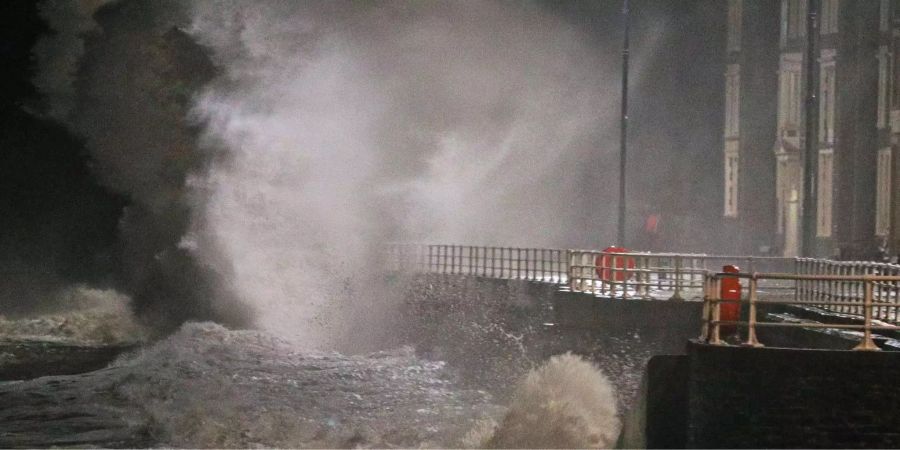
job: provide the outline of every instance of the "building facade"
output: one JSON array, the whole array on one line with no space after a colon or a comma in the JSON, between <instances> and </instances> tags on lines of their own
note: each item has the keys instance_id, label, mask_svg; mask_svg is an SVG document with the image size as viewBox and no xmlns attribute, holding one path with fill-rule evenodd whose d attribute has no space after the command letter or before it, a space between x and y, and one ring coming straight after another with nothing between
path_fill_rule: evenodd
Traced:
<instances>
[{"instance_id":1,"label":"building facade","mask_svg":"<svg viewBox=\"0 0 900 450\"><path fill-rule=\"evenodd\" d=\"M771 233L775 226L773 199L775 192L771 135L776 123L778 95L773 87L778 82L777 73L773 68L778 64L778 35L770 31L778 27L779 0L744 1L729 0L725 74L725 110L723 139L724 181L723 206L724 226L730 247L725 251L736 253L754 253L771 251Z\"/></svg>"},{"instance_id":2,"label":"building facade","mask_svg":"<svg viewBox=\"0 0 900 450\"><path fill-rule=\"evenodd\" d=\"M818 44L818 108L816 161L806 161L806 91L807 11L809 0L782 0L761 6L757 1L730 0L728 11L728 59L726 70L726 124L724 133L725 203L723 210L724 223L737 222L742 233L769 243L738 249L751 252L769 249L769 253L791 256L804 255L847 259L876 257L883 246L895 254L900 248L898 230L900 187L896 157L900 143L900 96L893 88L900 76L900 68L892 55L900 49L900 0L820 0ZM763 39L734 28L756 26L756 33L777 37L773 60L765 55L757 55L752 63L777 74L766 88L757 87L751 95L762 95L767 103L771 92L777 92L774 113L765 108L753 110L746 99L732 100L732 90L745 94L745 87L734 88L735 73L745 73L746 62L734 69L734 49L740 52L759 43L735 43L734 39ZM803 249L803 207L813 208L814 248ZM744 146L745 136L728 125L737 122L743 128L767 129L768 137L761 134L745 137L754 143ZM804 198L804 173L813 170L815 199L807 203ZM771 158L768 164L757 147L767 141ZM769 120L761 111L767 110L776 120ZM742 199L748 196L766 197L751 201ZM774 15L776 27L764 15Z\"/></svg>"}]
</instances>

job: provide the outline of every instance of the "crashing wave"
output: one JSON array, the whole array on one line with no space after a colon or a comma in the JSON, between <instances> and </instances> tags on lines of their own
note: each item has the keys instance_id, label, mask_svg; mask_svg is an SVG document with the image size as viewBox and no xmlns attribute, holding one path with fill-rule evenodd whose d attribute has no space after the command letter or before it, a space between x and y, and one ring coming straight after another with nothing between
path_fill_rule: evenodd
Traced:
<instances>
[{"instance_id":1,"label":"crashing wave","mask_svg":"<svg viewBox=\"0 0 900 450\"><path fill-rule=\"evenodd\" d=\"M505 417L499 424L483 421L467 435L465 443L471 446L497 448L609 448L614 445L620 429L620 423L616 409L615 393L609 381L596 366L573 354L568 353L552 357L543 365L529 372L519 384Z\"/></svg>"},{"instance_id":2,"label":"crashing wave","mask_svg":"<svg viewBox=\"0 0 900 450\"><path fill-rule=\"evenodd\" d=\"M62 310L34 317L10 319L0 316L0 341L45 341L77 345L127 345L142 342L147 338L147 332L135 319L131 310L129 297L110 289L97 289L81 285L61 291L57 303Z\"/></svg>"}]
</instances>

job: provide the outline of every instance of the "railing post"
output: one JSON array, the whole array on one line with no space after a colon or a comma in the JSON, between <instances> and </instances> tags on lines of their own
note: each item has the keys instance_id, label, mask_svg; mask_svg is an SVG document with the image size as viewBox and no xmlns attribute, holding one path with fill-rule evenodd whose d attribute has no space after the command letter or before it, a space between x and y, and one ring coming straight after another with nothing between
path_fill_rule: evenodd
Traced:
<instances>
[{"instance_id":1,"label":"railing post","mask_svg":"<svg viewBox=\"0 0 900 450\"><path fill-rule=\"evenodd\" d=\"M541 261L540 266L540 273L541 273L540 277L542 281L546 281L546 268L547 250L545 249L541 249L540 254Z\"/></svg>"},{"instance_id":2,"label":"railing post","mask_svg":"<svg viewBox=\"0 0 900 450\"><path fill-rule=\"evenodd\" d=\"M753 272L751 276L749 287L749 300L748 323L748 335L747 340L744 345L754 347L762 347L763 345L758 341L755 328L757 321L757 308L756 304L757 300L757 293L758 281L756 272Z\"/></svg>"},{"instance_id":3,"label":"railing post","mask_svg":"<svg viewBox=\"0 0 900 450\"><path fill-rule=\"evenodd\" d=\"M574 271L576 266L574 259L577 252L573 251L568 251L567 254L568 264L567 275L569 286L571 292L576 292L576 284Z\"/></svg>"},{"instance_id":4,"label":"railing post","mask_svg":"<svg viewBox=\"0 0 900 450\"><path fill-rule=\"evenodd\" d=\"M641 262L640 264L642 272L638 272L642 274L641 278L643 285L643 297L646 299L651 299L652 297L650 291L651 291L650 286L651 282L650 278L652 270L650 264L650 256L643 256L639 258Z\"/></svg>"},{"instance_id":5,"label":"railing post","mask_svg":"<svg viewBox=\"0 0 900 450\"><path fill-rule=\"evenodd\" d=\"M870 275L867 275L864 283L864 316L865 320L864 327L864 336L862 342L853 349L855 350L874 351L880 350L875 344L871 337L872 307L873 281Z\"/></svg>"},{"instance_id":6,"label":"railing post","mask_svg":"<svg viewBox=\"0 0 900 450\"><path fill-rule=\"evenodd\" d=\"M684 300L681 294L682 284L681 273L681 269L682 263L681 256L677 255L674 258L674 288L675 286L674 292L670 300L674 300L679 301ZM716 304L715 310L718 311L718 304Z\"/></svg>"},{"instance_id":7,"label":"railing post","mask_svg":"<svg viewBox=\"0 0 900 450\"><path fill-rule=\"evenodd\" d=\"M700 339L701 342L708 342L710 335L710 321L711 307L710 307L712 295L711 296L712 288L712 276L708 274L704 276L704 291L702 311L702 323Z\"/></svg>"},{"instance_id":8,"label":"railing post","mask_svg":"<svg viewBox=\"0 0 900 450\"><path fill-rule=\"evenodd\" d=\"M721 345L722 343L720 337L720 307L721 303L720 292L720 287L721 279L717 276L714 283L713 282L714 290L712 300L712 335L710 340L710 344L715 345Z\"/></svg>"}]
</instances>

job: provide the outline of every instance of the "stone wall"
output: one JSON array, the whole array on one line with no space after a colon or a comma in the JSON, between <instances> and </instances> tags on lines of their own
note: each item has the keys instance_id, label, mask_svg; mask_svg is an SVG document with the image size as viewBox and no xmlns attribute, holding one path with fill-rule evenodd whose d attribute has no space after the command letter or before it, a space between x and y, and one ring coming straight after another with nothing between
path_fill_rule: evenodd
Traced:
<instances>
[{"instance_id":1,"label":"stone wall","mask_svg":"<svg viewBox=\"0 0 900 450\"><path fill-rule=\"evenodd\" d=\"M731 347L720 347L691 342L688 353L689 375L689 411L688 447L753 448L829 447L850 448L900 448L900 389L897 384L900 374L900 354L892 352L868 352Z\"/></svg>"},{"instance_id":2,"label":"stone wall","mask_svg":"<svg viewBox=\"0 0 900 450\"><path fill-rule=\"evenodd\" d=\"M701 303L697 302L650 301L595 298L585 294L560 292L556 286L519 280L500 280L454 275L426 275L405 281L406 301L391 336L395 345L411 344L422 357L445 361L459 372L464 382L502 397L521 375L553 355L569 351L588 357L600 367L616 388L619 411L623 413L632 408L644 367L652 355L683 352L686 341L700 334Z\"/></svg>"}]
</instances>

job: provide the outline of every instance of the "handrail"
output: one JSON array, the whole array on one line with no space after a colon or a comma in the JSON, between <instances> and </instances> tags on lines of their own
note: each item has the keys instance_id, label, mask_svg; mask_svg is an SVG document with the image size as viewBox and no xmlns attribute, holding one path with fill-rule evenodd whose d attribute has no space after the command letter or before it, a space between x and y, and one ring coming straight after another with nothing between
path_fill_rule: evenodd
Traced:
<instances>
[{"instance_id":1,"label":"handrail","mask_svg":"<svg viewBox=\"0 0 900 450\"><path fill-rule=\"evenodd\" d=\"M701 253L604 252L599 250L531 248L442 244L414 244L396 243L387 245L389 267L396 271L467 275L504 279L525 279L555 284L568 291L613 298L669 299L676 300L691 299L702 300L704 293L704 276L726 263L738 265L747 272L837 275L856 275L881 273L900 276L900 265L857 261L836 261L806 258L791 258L767 256L713 255ZM767 294L791 294L797 300L817 301L862 298L862 288L840 280L794 279L773 279L761 279L759 288ZM852 312L848 306L835 307L837 312Z\"/></svg>"},{"instance_id":2,"label":"handrail","mask_svg":"<svg viewBox=\"0 0 900 450\"><path fill-rule=\"evenodd\" d=\"M789 258L762 256L709 255L701 253L608 252L595 250L474 246L450 244L389 244L387 248L389 269L403 272L451 274L501 279L518 279L554 284L562 290L609 298L668 299L674 300L695 299L704 301L703 330L701 338L720 345L719 327L723 325L747 328L747 345L759 345L755 328L794 326L810 328L831 328L863 331L863 342L858 348L868 350L875 348L871 338L871 330L900 330L900 265L861 261L837 261L809 258ZM759 321L755 310L759 304L775 304L816 307L827 311L863 318L864 324L798 324ZM719 299L720 281L724 276L750 280L746 298L737 301L749 303L747 321L721 321L719 315L719 305L736 301ZM744 265L745 271L737 273L719 273L722 263Z\"/></svg>"},{"instance_id":3,"label":"handrail","mask_svg":"<svg viewBox=\"0 0 900 450\"><path fill-rule=\"evenodd\" d=\"M740 327L746 329L746 339L742 345L757 347L762 346L757 337L756 328L763 327L827 328L862 331L862 340L855 350L879 350L872 338L872 330L900 330L898 324L898 310L900 306L900 275L865 274L861 275L840 275L769 273L720 273L708 273L704 279L704 296L702 340L714 345L723 345L720 334L722 326ZM863 319L863 324L833 323L800 323L759 321L757 308L759 304L805 306L814 306L834 311L850 311ZM847 295L837 300L824 297L810 299L796 295L790 298L772 298L760 301L758 294L760 280L792 280L798 286L808 283L824 283L823 286L841 286L850 285L854 290L861 287L862 299ZM749 279L748 296L731 300L721 298L721 283L724 278ZM750 304L747 310L747 320L721 320L721 307L723 303L746 303Z\"/></svg>"}]
</instances>

